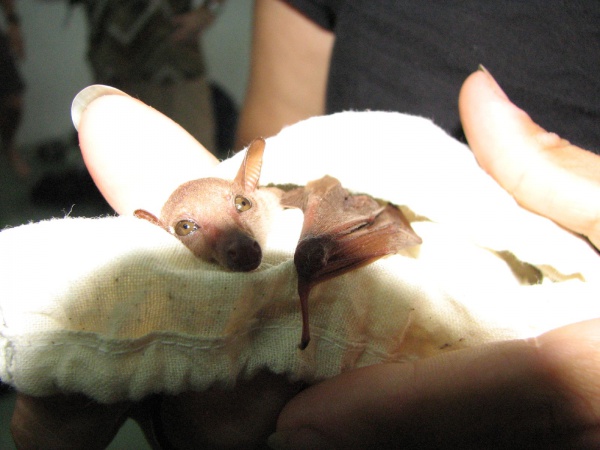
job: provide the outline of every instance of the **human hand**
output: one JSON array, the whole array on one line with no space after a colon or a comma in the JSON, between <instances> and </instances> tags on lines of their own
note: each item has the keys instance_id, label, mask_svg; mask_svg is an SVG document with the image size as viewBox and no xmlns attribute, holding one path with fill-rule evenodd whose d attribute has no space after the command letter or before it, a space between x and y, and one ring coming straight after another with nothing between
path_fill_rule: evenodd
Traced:
<instances>
[{"instance_id":1,"label":"human hand","mask_svg":"<svg viewBox=\"0 0 600 450\"><path fill-rule=\"evenodd\" d=\"M594 444L598 408L597 363L598 323L593 321L556 330L535 340L511 342L451 353L414 363L379 365L350 372L305 391L290 402L278 419L280 434L271 440L272 444L293 448L294 440L298 445L301 436L293 430L304 426L329 438L333 446L361 448L366 445L395 446L404 444L417 446L464 445L480 446L530 442L548 449L551 438L562 439L557 445ZM103 192L118 212L129 213L141 205L141 198L160 207L168 195L181 181L202 175L201 168L215 165L215 159L177 126L140 103L126 98L108 96L92 103L78 122L85 157ZM262 408L250 409L264 427L249 427L255 443L262 439L283 406L298 389L284 380L267 377L261 388L260 380L249 382L250 388L233 401L223 392L212 393L213 402L208 402L199 394L187 394L162 402L144 402L114 413L115 422L123 414L158 418L163 429L171 432L167 439L180 439L192 446L215 433L213 444L222 436L233 438L230 429L240 429L241 422L229 421L231 411L215 410L211 407L251 404L267 390L275 400L267 415L260 415ZM48 425L43 415L34 414L24 427L44 425L33 436L42 436L50 430L56 435L60 427ZM68 418L101 427L100 420L88 420L63 414ZM205 411L214 412L215 422L201 422ZM147 152L141 161L137 150L141 144ZM215 430L214 423L226 423L225 427ZM174 151L164 155L164 147ZM54 402L54 411L61 411ZM110 430L112 422L103 428Z\"/></svg>"},{"instance_id":2,"label":"human hand","mask_svg":"<svg viewBox=\"0 0 600 450\"><path fill-rule=\"evenodd\" d=\"M183 14L177 15L171 20L175 28L171 36L172 41L176 43L182 43L197 44L200 34L208 28L215 21L215 17L208 9L201 7Z\"/></svg>"},{"instance_id":3,"label":"human hand","mask_svg":"<svg viewBox=\"0 0 600 450\"><path fill-rule=\"evenodd\" d=\"M554 330L533 339L505 342L445 353L438 356L401 364L381 364L350 371L305 390L287 404L278 419L277 432L270 440L271 446L283 449L370 448L598 448L600 439L600 318ZM586 236L598 249L600 241L600 157L574 146L537 126L526 114L511 103L488 73L480 71L468 77L461 92L460 109L467 138L481 166L487 171L525 207L551 218L563 226Z\"/></svg>"},{"instance_id":4,"label":"human hand","mask_svg":"<svg viewBox=\"0 0 600 450\"><path fill-rule=\"evenodd\" d=\"M105 448L128 416L139 422L143 430L152 442L165 448L254 448L263 446L268 435L274 431L276 418L286 402L297 393L301 386L289 383L286 377L263 372L249 380L241 381L232 389L215 387L203 392L188 392L174 396L156 395L138 402L124 402L102 405L82 395L68 394L42 398L19 394L10 426L19 449L40 448ZM129 214L142 205L156 211L176 186L187 180L203 176L218 161L179 126L155 110L113 89L96 90L92 89L78 99L79 107L75 107L74 120L78 127L82 151L87 165L98 186L114 209L121 214Z\"/></svg>"},{"instance_id":5,"label":"human hand","mask_svg":"<svg viewBox=\"0 0 600 450\"><path fill-rule=\"evenodd\" d=\"M596 248L600 248L600 205L596 200L600 193L600 156L575 146L553 133L548 132L533 122L527 114L512 104L490 74L483 69L469 76L462 88L459 102L462 122L469 144L482 168L486 171L525 208L551 219L568 229L587 237Z\"/></svg>"},{"instance_id":6,"label":"human hand","mask_svg":"<svg viewBox=\"0 0 600 450\"><path fill-rule=\"evenodd\" d=\"M301 384L290 384L286 377L263 371L249 380L240 381L233 389L214 387L203 392L187 392L175 396L165 395L155 395L138 402L121 402L110 404L100 404L84 396L76 394L67 394L48 397L34 397L18 393L11 423L11 430L18 449L62 449L69 448L104 449L112 440L126 419L130 417L137 421L153 448L201 449L237 448L244 449L263 448L267 438L274 430L277 417L286 402L300 390Z\"/></svg>"}]
</instances>

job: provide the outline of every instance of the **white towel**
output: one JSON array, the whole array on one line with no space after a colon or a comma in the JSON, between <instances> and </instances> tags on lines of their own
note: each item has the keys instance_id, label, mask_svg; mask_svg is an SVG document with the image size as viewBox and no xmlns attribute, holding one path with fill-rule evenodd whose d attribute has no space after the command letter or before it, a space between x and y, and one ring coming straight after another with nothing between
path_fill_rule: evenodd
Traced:
<instances>
[{"instance_id":1,"label":"white towel","mask_svg":"<svg viewBox=\"0 0 600 450\"><path fill-rule=\"evenodd\" d=\"M139 399L151 393L205 389L216 381L230 384L263 368L311 383L349 369L385 361L404 361L490 341L532 336L564 324L600 316L600 258L585 240L522 208L478 167L470 151L427 120L402 114L377 112L350 112L306 120L267 140L261 183L302 184L327 174L337 177L347 189L379 197L403 206L423 244L317 286L310 295L311 345L300 352L301 318L292 256L303 217L297 210L284 211L279 216L261 268L251 273L234 273L198 260L176 239L151 223L131 217L51 220L0 231L0 379L33 396L77 391L102 402ZM233 179L243 156L239 154L215 168L215 175Z\"/></svg>"}]
</instances>

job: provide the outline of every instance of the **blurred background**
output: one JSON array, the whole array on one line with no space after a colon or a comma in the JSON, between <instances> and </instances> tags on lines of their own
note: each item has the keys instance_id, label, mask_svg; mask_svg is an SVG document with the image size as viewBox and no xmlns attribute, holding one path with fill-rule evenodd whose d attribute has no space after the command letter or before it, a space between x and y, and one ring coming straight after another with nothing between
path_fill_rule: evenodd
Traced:
<instances>
[{"instance_id":1,"label":"blurred background","mask_svg":"<svg viewBox=\"0 0 600 450\"><path fill-rule=\"evenodd\" d=\"M88 22L83 5L70 6L68 0L16 0L15 4L25 45L25 57L18 65L25 84L23 114L15 141L19 153L30 169L27 176L21 176L12 169L5 155L0 158L0 230L43 219L82 216L92 217L113 213L96 189L86 171L78 149L77 136L70 119L70 108L73 97L83 88L93 83L94 79L86 54L88 43ZM248 0L226 0L215 21L202 36L201 44L204 51L207 74L216 107L217 143L224 157L232 147L237 109L242 102L248 75L252 13L252 2ZM8 430L15 394L0 387L0 449L15 449ZM110 449L148 448L135 424L129 421L111 445ZM6 20L0 18L1 29L6 29Z\"/></svg>"},{"instance_id":2,"label":"blurred background","mask_svg":"<svg viewBox=\"0 0 600 450\"><path fill-rule=\"evenodd\" d=\"M83 88L93 83L94 79L86 54L88 43L88 23L83 5L69 6L69 0L16 0L15 4L20 20L20 26L25 43L26 56L18 65L25 84L23 114L15 141L20 154L31 170L27 177L21 177L12 171L5 158L0 159L0 229L50 217L79 216L95 216L112 212L95 189L85 170L78 150L77 137L70 118L70 107L73 97ZM202 36L201 44L204 51L208 79L216 96L217 107L221 109L220 149L223 158L231 148L237 110L243 99L248 73L252 11L252 2L247 0L226 0L215 21Z\"/></svg>"}]
</instances>

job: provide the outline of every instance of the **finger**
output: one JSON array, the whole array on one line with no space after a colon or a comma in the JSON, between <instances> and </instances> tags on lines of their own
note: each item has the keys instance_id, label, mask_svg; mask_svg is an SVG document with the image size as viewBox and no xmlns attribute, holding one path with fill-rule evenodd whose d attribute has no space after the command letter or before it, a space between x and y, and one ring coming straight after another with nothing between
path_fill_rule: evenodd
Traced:
<instances>
[{"instance_id":1,"label":"finger","mask_svg":"<svg viewBox=\"0 0 600 450\"><path fill-rule=\"evenodd\" d=\"M299 392L300 384L292 383L283 375L278 375L268 372L261 372L250 380L239 381L234 388L214 387L203 392L189 392L175 396L163 396L159 406L159 411L153 422L153 430L148 434L149 423L136 417L146 431L147 435L153 435L164 448L263 448L267 437L274 431L277 418L281 410L287 401Z\"/></svg>"},{"instance_id":2,"label":"finger","mask_svg":"<svg viewBox=\"0 0 600 450\"><path fill-rule=\"evenodd\" d=\"M382 364L351 371L303 391L285 407L278 421L278 433L270 438L273 448L345 448L530 448L596 448L600 443L600 346L600 319L553 331L535 340L510 342L446 353L437 357L399 364Z\"/></svg>"},{"instance_id":3,"label":"finger","mask_svg":"<svg viewBox=\"0 0 600 450\"><path fill-rule=\"evenodd\" d=\"M80 144L86 165L98 187L111 206L120 214L131 214L135 209L142 208L158 214L161 207L175 188L186 181L206 176L208 170L217 163L217 159L181 127L159 112L119 91L102 86L93 86L81 92L74 101L73 114L79 133Z\"/></svg>"},{"instance_id":4,"label":"finger","mask_svg":"<svg viewBox=\"0 0 600 450\"><path fill-rule=\"evenodd\" d=\"M468 141L480 165L523 206L535 212L550 218L569 229L586 236L600 249L600 196L600 157L576 146L536 125L527 114L512 104L491 76L483 69L469 76L465 82L460 93L459 104L461 118Z\"/></svg>"},{"instance_id":5,"label":"finger","mask_svg":"<svg viewBox=\"0 0 600 450\"><path fill-rule=\"evenodd\" d=\"M18 393L11 422L11 431L16 444L19 449L62 449L71 448L104 449L112 440L127 417L126 413L129 408L128 403L120 403L109 405L102 405L94 402L86 397L78 395L62 395L40 398Z\"/></svg>"}]
</instances>

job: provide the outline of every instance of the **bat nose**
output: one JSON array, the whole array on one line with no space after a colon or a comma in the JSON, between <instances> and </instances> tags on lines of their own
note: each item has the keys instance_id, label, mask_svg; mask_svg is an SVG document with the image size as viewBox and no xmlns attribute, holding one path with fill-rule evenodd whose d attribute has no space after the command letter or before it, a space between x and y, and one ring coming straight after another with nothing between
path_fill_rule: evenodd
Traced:
<instances>
[{"instance_id":1,"label":"bat nose","mask_svg":"<svg viewBox=\"0 0 600 450\"><path fill-rule=\"evenodd\" d=\"M255 240L247 236L240 236L236 241L229 245L226 251L227 266L230 270L237 271L250 271L255 269L260 265L262 258L262 251L259 243Z\"/></svg>"}]
</instances>

